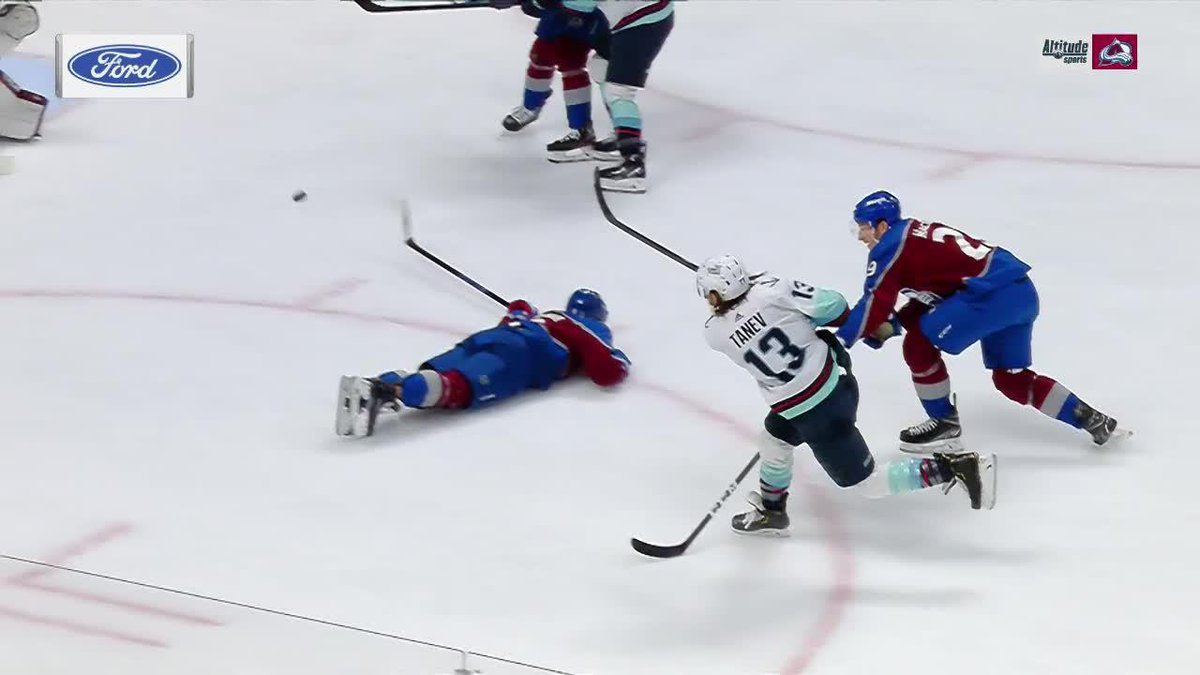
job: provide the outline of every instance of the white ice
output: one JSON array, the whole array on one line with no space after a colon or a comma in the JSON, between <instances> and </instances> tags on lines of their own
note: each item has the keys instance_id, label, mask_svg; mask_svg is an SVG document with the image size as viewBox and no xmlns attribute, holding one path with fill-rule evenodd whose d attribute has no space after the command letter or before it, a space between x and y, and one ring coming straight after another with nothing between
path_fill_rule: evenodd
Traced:
<instances>
[{"instance_id":1,"label":"white ice","mask_svg":"<svg viewBox=\"0 0 1200 675\"><path fill-rule=\"evenodd\" d=\"M1200 660L1194 387L1197 370L1194 247L1200 162L1200 6L1193 3L879 3L714 1L679 3L677 28L655 66L644 99L652 191L611 200L622 217L694 260L720 252L857 297L866 253L849 233L849 207L871 189L893 189L913 216L940 220L1009 247L1032 265L1042 300L1034 364L1137 432L1126 445L1097 452L1083 436L995 393L975 349L950 362L970 445L1000 455L1001 487L995 512L971 512L958 492L869 502L835 489L806 451L800 451L790 540L744 540L726 527L751 479L683 558L644 560L627 547L630 535L669 544L685 536L749 456L764 408L747 376L703 344L704 309L687 271L604 223L590 193L590 166L546 163L541 146L564 131L559 95L541 122L516 137L501 135L499 120L518 101L532 22L516 12L484 10L377 16L331 1L42 3L43 30L21 48L24 62L52 55L54 33L195 33L196 97L188 101L103 101L60 106L36 143L0 145L18 170L0 178L0 555L32 558L580 673L734 675L773 673L1194 673ZM182 673L421 675L451 672L459 657L447 651L0 559L0 672L49 674ZM499 307L400 246L395 201L409 198L423 243L500 293L552 308L581 284L602 290L635 373L617 393L574 382L474 415L406 414L363 442L336 438L331 429L337 376L411 366L496 318ZM880 457L891 456L896 430L922 418L896 343L854 353L863 391L860 426ZM1041 55L1042 40L1137 32L1141 65L1132 72L1098 72ZM474 656L468 665L489 674L538 672Z\"/></svg>"}]
</instances>

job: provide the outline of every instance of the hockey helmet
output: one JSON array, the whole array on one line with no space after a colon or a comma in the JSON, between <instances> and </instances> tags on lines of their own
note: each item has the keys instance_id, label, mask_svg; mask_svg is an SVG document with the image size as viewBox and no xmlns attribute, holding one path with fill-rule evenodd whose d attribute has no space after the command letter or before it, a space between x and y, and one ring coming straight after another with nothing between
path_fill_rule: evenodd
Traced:
<instances>
[{"instance_id":1,"label":"hockey helmet","mask_svg":"<svg viewBox=\"0 0 1200 675\"><path fill-rule=\"evenodd\" d=\"M706 299L711 291L716 293L721 302L726 302L739 298L750 290L750 280L741 261L733 255L726 254L712 257L706 260L696 270L696 285L698 294Z\"/></svg>"},{"instance_id":2,"label":"hockey helmet","mask_svg":"<svg viewBox=\"0 0 1200 675\"><path fill-rule=\"evenodd\" d=\"M585 288L581 288L574 291L569 298L565 310L567 315L579 319L586 318L601 322L606 321L608 316L607 306L600 294L593 290Z\"/></svg>"},{"instance_id":3,"label":"hockey helmet","mask_svg":"<svg viewBox=\"0 0 1200 675\"><path fill-rule=\"evenodd\" d=\"M901 207L900 202L896 196L886 191L877 191L868 195L859 201L854 208L853 217L855 222L861 224L867 224L873 227L880 221L884 221L891 227L901 219Z\"/></svg>"}]
</instances>

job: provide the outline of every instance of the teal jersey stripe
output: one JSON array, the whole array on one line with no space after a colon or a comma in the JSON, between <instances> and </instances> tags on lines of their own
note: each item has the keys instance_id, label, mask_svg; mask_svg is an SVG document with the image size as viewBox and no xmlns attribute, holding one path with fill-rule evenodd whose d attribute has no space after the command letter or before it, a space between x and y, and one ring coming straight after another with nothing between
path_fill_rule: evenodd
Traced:
<instances>
[{"instance_id":1,"label":"teal jersey stripe","mask_svg":"<svg viewBox=\"0 0 1200 675\"><path fill-rule=\"evenodd\" d=\"M835 366L832 371L830 377L822 387L810 397L794 406L778 413L786 419L792 419L810 410L823 401L830 395L836 386L842 374L841 369Z\"/></svg>"}]
</instances>

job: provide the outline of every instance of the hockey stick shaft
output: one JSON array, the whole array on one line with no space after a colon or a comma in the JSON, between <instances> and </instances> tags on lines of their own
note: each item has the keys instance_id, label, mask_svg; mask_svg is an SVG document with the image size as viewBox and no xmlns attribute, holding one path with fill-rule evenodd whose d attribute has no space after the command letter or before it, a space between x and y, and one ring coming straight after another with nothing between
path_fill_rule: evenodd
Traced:
<instances>
[{"instance_id":1,"label":"hockey stick shaft","mask_svg":"<svg viewBox=\"0 0 1200 675\"><path fill-rule=\"evenodd\" d=\"M380 5L368 0L353 0L354 3L367 12L378 13L410 12L460 9L486 7L490 6L486 1L478 2L470 2L411 5Z\"/></svg>"},{"instance_id":2,"label":"hockey stick shaft","mask_svg":"<svg viewBox=\"0 0 1200 675\"><path fill-rule=\"evenodd\" d=\"M595 169L594 174L594 190L600 207L604 216L609 223L674 261L694 272L698 269L698 266L667 247L653 240L621 221L613 212L607 202L600 184L599 169Z\"/></svg>"},{"instance_id":3,"label":"hockey stick shaft","mask_svg":"<svg viewBox=\"0 0 1200 675\"><path fill-rule=\"evenodd\" d=\"M449 273L502 306L508 307L509 302L488 288L432 253L428 251L415 241L412 230L412 222L411 213L407 200L401 203L401 213L404 242L408 247L440 267Z\"/></svg>"}]
</instances>

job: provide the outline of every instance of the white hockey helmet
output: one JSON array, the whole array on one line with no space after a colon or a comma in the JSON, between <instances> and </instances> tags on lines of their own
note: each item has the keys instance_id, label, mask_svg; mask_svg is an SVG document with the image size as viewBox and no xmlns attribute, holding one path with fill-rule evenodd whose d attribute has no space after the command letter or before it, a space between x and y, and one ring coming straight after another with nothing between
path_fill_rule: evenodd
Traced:
<instances>
[{"instance_id":1,"label":"white hockey helmet","mask_svg":"<svg viewBox=\"0 0 1200 675\"><path fill-rule=\"evenodd\" d=\"M739 298L748 292L751 286L749 278L743 265L739 259L732 255L726 254L712 257L706 260L696 269L696 282L698 294L703 298L707 298L710 292L715 292L722 303Z\"/></svg>"}]
</instances>

